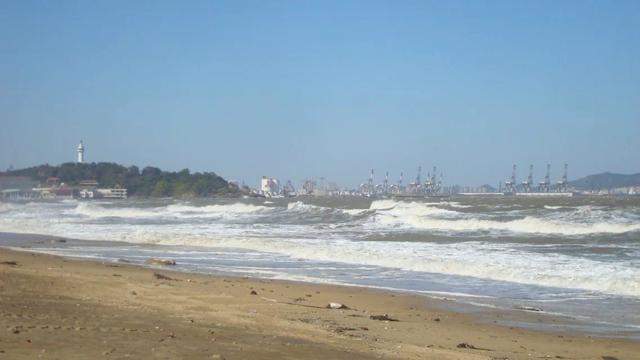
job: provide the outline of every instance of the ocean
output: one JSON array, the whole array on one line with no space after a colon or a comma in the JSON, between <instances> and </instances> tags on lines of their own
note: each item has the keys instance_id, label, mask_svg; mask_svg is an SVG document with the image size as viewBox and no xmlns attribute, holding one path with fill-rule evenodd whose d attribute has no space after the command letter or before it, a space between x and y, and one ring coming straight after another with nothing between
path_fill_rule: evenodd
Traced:
<instances>
[{"instance_id":1,"label":"ocean","mask_svg":"<svg viewBox=\"0 0 640 360\"><path fill-rule=\"evenodd\" d=\"M640 198L589 197L528 199L513 197L454 197L443 201L302 197L288 199L206 199L189 201L170 199L134 199L119 201L85 201L67 200L54 202L0 203L0 232L50 235L87 241L65 243L54 246L47 242L31 245L35 250L64 255L114 261L122 258L138 264L150 257L175 258L180 270L324 283L352 285L417 293L483 309L534 310L568 319L564 325L601 334L637 336L640 332Z\"/></svg>"}]
</instances>

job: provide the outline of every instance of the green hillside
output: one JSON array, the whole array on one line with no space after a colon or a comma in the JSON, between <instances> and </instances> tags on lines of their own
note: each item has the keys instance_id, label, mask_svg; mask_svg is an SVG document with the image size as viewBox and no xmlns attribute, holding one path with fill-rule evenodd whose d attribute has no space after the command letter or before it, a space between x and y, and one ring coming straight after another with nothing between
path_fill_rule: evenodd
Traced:
<instances>
[{"instance_id":1,"label":"green hillside","mask_svg":"<svg viewBox=\"0 0 640 360\"><path fill-rule=\"evenodd\" d=\"M100 162L102 163L65 163L58 166L43 165L17 170L7 171L4 175L19 176L26 176L43 183L50 177L56 177L68 185L76 185L85 180L96 180L101 187L127 187L129 196L160 197L172 196L177 197L202 197L228 195L234 195L238 193L238 188L213 172L192 173L187 169L177 172L167 172L155 167L145 167L141 172L137 166L126 167L118 164Z\"/></svg>"}]
</instances>

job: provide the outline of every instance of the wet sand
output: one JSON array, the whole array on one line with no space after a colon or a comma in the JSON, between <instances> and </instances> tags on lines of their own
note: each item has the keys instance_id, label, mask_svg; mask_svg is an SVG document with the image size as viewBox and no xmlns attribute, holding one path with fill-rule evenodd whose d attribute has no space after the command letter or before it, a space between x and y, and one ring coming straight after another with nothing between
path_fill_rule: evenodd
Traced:
<instances>
[{"instance_id":1,"label":"wet sand","mask_svg":"<svg viewBox=\"0 0 640 360\"><path fill-rule=\"evenodd\" d=\"M35 253L0 249L0 359L85 359L89 358L228 359L354 359L393 358L414 359L640 359L640 342L634 340L597 338L578 333L556 333L528 330L494 324L505 316L499 313L477 316L445 310L434 300L418 296L360 288L193 274L171 271L170 267L148 268L122 263L104 263L70 259ZM528 317L529 321L550 321L548 316L513 311L512 317ZM328 302L344 303L350 309L326 309ZM397 321L371 319L384 314Z\"/></svg>"}]
</instances>

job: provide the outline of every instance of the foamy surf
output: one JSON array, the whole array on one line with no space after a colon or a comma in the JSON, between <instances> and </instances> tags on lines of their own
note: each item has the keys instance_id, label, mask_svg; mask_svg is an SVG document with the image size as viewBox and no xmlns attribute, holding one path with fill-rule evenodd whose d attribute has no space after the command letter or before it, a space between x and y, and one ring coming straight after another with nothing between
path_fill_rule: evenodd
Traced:
<instances>
[{"instance_id":1,"label":"foamy surf","mask_svg":"<svg viewBox=\"0 0 640 360\"><path fill-rule=\"evenodd\" d=\"M576 208L573 214L554 217L544 213L537 216L526 216L522 215L512 219L505 219L497 220L492 218L508 215L512 217L522 212L518 210L503 213L481 214L463 213L446 209L442 206L450 204L407 202L398 202L390 200L382 200L372 202L371 209L376 210L373 225L382 228L409 228L442 232L473 233L480 235L494 234L498 235L512 233L573 236L578 235L603 234L609 233L617 234L640 231L640 222L631 217L627 218L623 216L612 218L605 213L598 217L591 216L591 208Z\"/></svg>"},{"instance_id":2,"label":"foamy surf","mask_svg":"<svg viewBox=\"0 0 640 360\"><path fill-rule=\"evenodd\" d=\"M194 245L208 247L237 248L271 253L284 254L292 258L323 262L334 261L357 265L375 266L424 273L437 273L472 277L525 284L595 291L603 293L640 297L640 268L634 268L632 263L623 264L604 263L587 259L577 259L567 255L557 255L553 257L521 251L499 245L480 243L440 244L365 242L353 242L345 240L273 239L242 237L194 238L185 239L163 238L158 243L168 245ZM160 233L152 237L157 240Z\"/></svg>"},{"instance_id":3,"label":"foamy surf","mask_svg":"<svg viewBox=\"0 0 640 360\"><path fill-rule=\"evenodd\" d=\"M318 198L292 201L288 199L201 200L187 201L159 200L33 202L25 204L0 203L0 232L36 233L88 240L121 241L128 245L65 248L62 253L94 257L145 259L151 255L174 257L192 271L219 271L228 273L405 290L430 295L451 294L459 300L506 308L525 304L575 316L596 317L640 325L640 317L629 316L640 307L640 200L616 204L601 200L570 199L548 204L516 199L481 202L464 199L436 202Z\"/></svg>"},{"instance_id":4,"label":"foamy surf","mask_svg":"<svg viewBox=\"0 0 640 360\"><path fill-rule=\"evenodd\" d=\"M291 258L312 261L335 261L348 264L397 269L407 272L445 274L531 285L577 289L628 296L640 296L640 247L628 241L640 232L639 207L613 208L582 204L532 207L526 204L494 204L479 206L456 201L430 202L383 200L372 201L368 208L349 208L295 201L244 202L240 201L216 202L138 202L134 200L120 203L80 202L13 204L0 204L0 231L40 233L92 240L115 240L143 244L156 244L221 248L236 248L283 255ZM613 250L589 252L591 239L601 239ZM585 248L579 252L564 250L567 243ZM546 237L543 245L534 241L527 246L527 238ZM611 261L605 254L622 254L619 260ZM505 236L517 239L514 243L502 241ZM430 239L445 239L444 244ZM409 236L413 241L400 241Z\"/></svg>"},{"instance_id":5,"label":"foamy surf","mask_svg":"<svg viewBox=\"0 0 640 360\"><path fill-rule=\"evenodd\" d=\"M153 207L124 207L103 203L77 202L68 204L76 206L64 210L65 215L95 219L118 218L125 220L132 219L180 219L186 221L190 219L205 219L246 222L255 219L269 220L270 216L278 216L284 223L293 223L297 218L313 221L333 220L339 222L349 221L349 216L355 221L363 220L362 231L392 231L413 230L456 235L461 233L470 236L503 236L507 234L518 234L572 236L603 234L621 234L640 231L640 216L636 213L626 213L618 211L608 211L587 206L579 207L568 210L566 206L556 207L544 206L544 211L534 215L522 210L494 211L490 213L472 213L455 211L456 207L466 209L470 205L459 205L452 207L453 202L437 203L402 202L390 200L379 200L371 203L370 209L347 209L318 206L297 201L288 203L285 207L272 204L264 205L241 203L198 205L179 203ZM0 213L9 212L15 208L10 204L0 204Z\"/></svg>"},{"instance_id":6,"label":"foamy surf","mask_svg":"<svg viewBox=\"0 0 640 360\"><path fill-rule=\"evenodd\" d=\"M173 204L165 206L144 208L136 207L109 207L99 203L82 202L77 204L74 208L67 211L68 214L77 215L93 218L120 218L124 219L139 218L160 218L180 217L185 218L218 217L257 213L261 211L268 211L270 208L263 206L258 206L249 204L237 203L225 205L215 205L197 206L182 204Z\"/></svg>"}]
</instances>

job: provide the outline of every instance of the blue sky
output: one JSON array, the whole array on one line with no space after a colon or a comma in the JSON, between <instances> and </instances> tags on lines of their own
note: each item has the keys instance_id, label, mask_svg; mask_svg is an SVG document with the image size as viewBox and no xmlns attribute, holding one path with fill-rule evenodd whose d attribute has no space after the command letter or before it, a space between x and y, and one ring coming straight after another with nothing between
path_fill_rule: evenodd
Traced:
<instances>
[{"instance_id":1,"label":"blue sky","mask_svg":"<svg viewBox=\"0 0 640 360\"><path fill-rule=\"evenodd\" d=\"M298 181L307 177L324 176L350 186L366 180L371 166L381 175L387 169L395 180L401 170L414 177L417 166L443 168L446 183L493 184L507 177L514 161L524 170L532 162L541 178L545 162L550 161L557 176L564 161L570 162L570 178L605 171L640 173L640 2L636 1L273 1L3 1L0 7L0 168L73 161L76 142L85 140L88 160L213 172L254 185L262 174Z\"/></svg>"}]
</instances>

